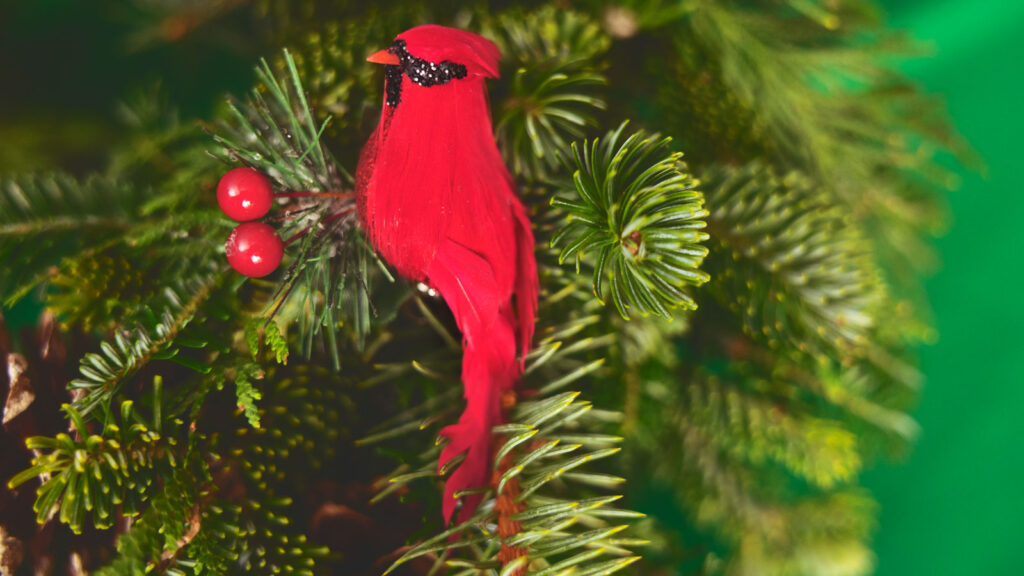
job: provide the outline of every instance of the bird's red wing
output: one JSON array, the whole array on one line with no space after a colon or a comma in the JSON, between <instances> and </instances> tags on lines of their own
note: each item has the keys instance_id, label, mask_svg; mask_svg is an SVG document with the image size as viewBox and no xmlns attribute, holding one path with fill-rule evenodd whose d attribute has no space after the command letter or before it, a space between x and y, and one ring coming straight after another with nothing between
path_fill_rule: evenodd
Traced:
<instances>
[{"instance_id":1,"label":"bird's red wing","mask_svg":"<svg viewBox=\"0 0 1024 576\"><path fill-rule=\"evenodd\" d=\"M369 210L368 202L373 193L373 176L379 144L385 122L383 118L361 150L356 172L354 186L357 202L357 212L364 230L368 230L370 222L368 218Z\"/></svg>"},{"instance_id":2,"label":"bird's red wing","mask_svg":"<svg viewBox=\"0 0 1024 576\"><path fill-rule=\"evenodd\" d=\"M539 284L535 254L535 242L530 222L525 208L517 198L513 202L516 224L516 271L515 294L518 323L519 350L521 357L521 368L525 366L525 358L531 348L537 313Z\"/></svg>"}]
</instances>

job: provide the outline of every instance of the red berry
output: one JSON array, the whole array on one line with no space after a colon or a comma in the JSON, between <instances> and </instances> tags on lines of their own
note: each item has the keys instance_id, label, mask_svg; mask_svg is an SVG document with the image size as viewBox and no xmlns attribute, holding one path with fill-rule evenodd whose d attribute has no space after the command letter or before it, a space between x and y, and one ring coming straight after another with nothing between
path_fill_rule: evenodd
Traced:
<instances>
[{"instance_id":1,"label":"red berry","mask_svg":"<svg viewBox=\"0 0 1024 576\"><path fill-rule=\"evenodd\" d=\"M251 168L241 167L230 170L222 177L217 186L217 200L222 211L231 219L242 222L254 220L261 218L269 212L273 202L273 190L268 178L261 173Z\"/></svg>"},{"instance_id":2,"label":"red berry","mask_svg":"<svg viewBox=\"0 0 1024 576\"><path fill-rule=\"evenodd\" d=\"M278 268L283 256L283 243L272 227L264 223L254 222L239 224L231 233L225 244L227 259L232 268L244 275L250 277L264 277Z\"/></svg>"}]
</instances>

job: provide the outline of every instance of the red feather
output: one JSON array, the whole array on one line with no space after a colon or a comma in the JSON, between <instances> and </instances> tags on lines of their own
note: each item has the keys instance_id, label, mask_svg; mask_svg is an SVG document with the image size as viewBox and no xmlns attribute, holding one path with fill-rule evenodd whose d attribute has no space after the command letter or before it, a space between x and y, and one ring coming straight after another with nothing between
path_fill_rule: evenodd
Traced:
<instances>
[{"instance_id":1,"label":"red feather","mask_svg":"<svg viewBox=\"0 0 1024 576\"><path fill-rule=\"evenodd\" d=\"M499 53L493 43L477 35L460 30L431 25L414 28L397 37L405 44L391 50L425 61L431 72L444 62L464 67L452 79L436 84L413 82L405 59L402 67L389 70L389 83L400 77L400 93L396 101L388 102L396 87L389 85L381 121L361 154L356 181L362 224L374 248L403 276L433 285L448 304L464 337L462 378L467 406L458 423L441 431L449 440L440 457L439 467L464 451L467 457L447 481L443 504L444 519L448 522L456 505L453 492L488 485L491 459L490 429L501 421L500 396L518 380L522 367L516 351L524 358L532 340L537 304L538 283L530 222L494 140L484 78L497 76ZM466 498L459 519L470 517L480 498Z\"/></svg>"}]
</instances>

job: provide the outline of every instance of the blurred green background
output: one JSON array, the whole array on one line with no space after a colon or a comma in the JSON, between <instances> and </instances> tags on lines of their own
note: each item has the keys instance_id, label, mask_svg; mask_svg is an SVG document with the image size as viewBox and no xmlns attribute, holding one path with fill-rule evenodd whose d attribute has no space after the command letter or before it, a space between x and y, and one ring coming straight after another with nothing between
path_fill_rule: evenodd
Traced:
<instances>
[{"instance_id":1,"label":"blurred green background","mask_svg":"<svg viewBox=\"0 0 1024 576\"><path fill-rule=\"evenodd\" d=\"M1024 453L1016 442L1024 433L1024 301L1017 295L1024 278L1024 245L1020 229L1024 208L1021 135L1024 131L1024 34L1024 3L1017 0L889 0L891 23L934 45L935 56L904 67L930 90L944 95L956 125L987 163L987 177L963 170L963 187L951 195L952 228L938 243L944 268L927 283L939 333L939 343L921 350L921 363L928 380L916 415L924 431L906 463L877 465L863 480L881 502L880 526L875 539L879 576L910 575L1004 575L1024 573L1024 546L1020 543L1024 521L1024 495L1020 490L1024 467Z\"/></svg>"},{"instance_id":2,"label":"blurred green background","mask_svg":"<svg viewBox=\"0 0 1024 576\"><path fill-rule=\"evenodd\" d=\"M986 176L962 169L963 188L950 196L953 220L950 232L938 241L944 265L928 285L940 336L938 343L921 351L922 368L929 380L916 415L924 431L907 462L878 464L864 479L881 503L880 527L875 538L879 575L995 575L1024 573L1024 548L1019 541L1024 523L1024 498L1017 489L1024 474L1024 453L1012 441L1024 432L1024 416L1018 415L1024 396L1024 301L1015 292L1024 280L1024 246L1018 226L1024 215L1024 199L1017 186L1024 178L1024 146L1019 145L1024 129L1024 34L1024 3L1019 0L888 0L892 24L935 46L936 56L908 64L905 69L934 92L943 93L956 124L987 164ZM221 18L215 46L188 40L169 46L138 37L130 57L124 59L121 38L130 34L131 17L120 23L96 16L94 3L69 0L0 1L0 171L23 170L60 163L83 171L95 166L106 143L118 138L112 102L133 88L158 82L186 117L205 115L225 92L242 93L251 81L251 65L258 55L248 52L243 23ZM47 131L39 132L38 121L45 120Z\"/></svg>"}]
</instances>

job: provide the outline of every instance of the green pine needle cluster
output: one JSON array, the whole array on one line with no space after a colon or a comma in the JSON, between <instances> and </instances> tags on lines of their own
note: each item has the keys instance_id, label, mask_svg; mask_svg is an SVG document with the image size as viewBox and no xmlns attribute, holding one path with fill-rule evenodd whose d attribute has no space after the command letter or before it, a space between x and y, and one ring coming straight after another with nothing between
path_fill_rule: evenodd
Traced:
<instances>
[{"instance_id":1,"label":"green pine needle cluster","mask_svg":"<svg viewBox=\"0 0 1024 576\"><path fill-rule=\"evenodd\" d=\"M496 134L504 156L510 159L510 169L523 178L538 180L548 179L559 164L560 156L572 140L584 137L589 129L598 127L597 115L607 107L602 89L607 82L602 59L610 44L597 23L585 15L549 6L534 12L511 12L496 19L482 32L497 43L503 54L502 73L505 79L496 89L505 102L496 120Z\"/></svg>"},{"instance_id":2,"label":"green pine needle cluster","mask_svg":"<svg viewBox=\"0 0 1024 576\"><path fill-rule=\"evenodd\" d=\"M174 438L163 439L159 433L150 429L145 422L133 419L132 401L125 401L120 408L120 424L109 423L101 434L89 434L81 413L67 405L63 407L74 425L77 436L85 436L84 440L77 441L65 433L54 438L34 437L27 442L28 449L44 451L45 455L36 459L33 466L10 480L12 487L37 477L48 478L38 489L35 509L39 523L45 522L58 505L58 518L76 533L81 533L86 513L94 513L97 528L112 527L115 506L124 516L136 516L139 512L147 489L159 475L169 473L176 465L173 455Z\"/></svg>"},{"instance_id":3,"label":"green pine needle cluster","mask_svg":"<svg viewBox=\"0 0 1024 576\"><path fill-rule=\"evenodd\" d=\"M869 337L875 304L883 297L880 273L872 258L870 247L840 208L830 204L808 179L794 172L781 177L765 166L754 164L741 169L715 168L706 173L704 183L711 212L708 223L719 246L707 267L716 280L710 287L717 293L720 304L742 317L746 334L772 347L781 347L780 339L790 339L793 348L810 353L841 355L848 350L864 344ZM744 286L754 285L762 290L742 290Z\"/></svg>"},{"instance_id":4,"label":"green pine needle cluster","mask_svg":"<svg viewBox=\"0 0 1024 576\"><path fill-rule=\"evenodd\" d=\"M574 195L553 197L550 204L567 212L567 224L552 239L552 245L564 245L559 255L559 262L575 257L578 272L585 254L593 251L593 288L598 300L605 301L606 283L615 307L624 319L630 319L629 309L635 309L641 314L671 317L670 308L696 309L697 304L684 290L685 286L703 284L709 278L699 267L708 250L699 244L706 239L703 198L681 160L681 154L666 151L670 140L647 136L641 131L624 138L625 123L603 139L572 146Z\"/></svg>"}]
</instances>

